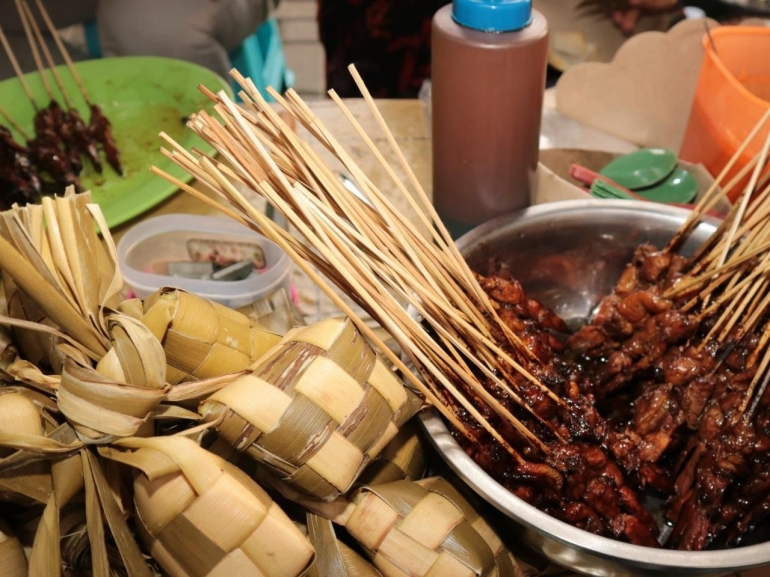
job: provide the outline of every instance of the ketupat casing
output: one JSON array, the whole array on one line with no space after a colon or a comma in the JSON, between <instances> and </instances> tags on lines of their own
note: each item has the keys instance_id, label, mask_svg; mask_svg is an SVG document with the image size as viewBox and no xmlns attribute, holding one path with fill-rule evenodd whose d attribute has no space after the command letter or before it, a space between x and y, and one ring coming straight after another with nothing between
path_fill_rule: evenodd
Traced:
<instances>
[{"instance_id":1,"label":"ketupat casing","mask_svg":"<svg viewBox=\"0 0 770 577\"><path fill-rule=\"evenodd\" d=\"M52 408L52 402L39 393L22 387L12 386L2 386L0 390L0 436L6 444L11 445L15 442L22 442L27 439L44 437L45 429L41 414L41 407ZM34 460L25 464L17 464L13 469L0 471L0 502L30 503L36 501L44 504L51 495L52 487L49 462L44 460ZM0 448L0 463L6 458L14 454L17 449L9 448Z\"/></svg>"},{"instance_id":2,"label":"ketupat casing","mask_svg":"<svg viewBox=\"0 0 770 577\"><path fill-rule=\"evenodd\" d=\"M424 476L426 468L424 442L420 435L414 418L400 428L398 433L386 446L381 453L369 463L355 482L351 491L365 485L377 485L405 479L410 481L420 479Z\"/></svg>"},{"instance_id":3,"label":"ketupat casing","mask_svg":"<svg viewBox=\"0 0 770 577\"><path fill-rule=\"evenodd\" d=\"M377 455L421 405L420 399L398 379L366 341L350 319L332 319L290 331L281 342L260 360L252 374L241 377L213 395L201 405L200 410L205 419L216 422L215 428L230 444L264 464L283 481L305 494L328 501L347 491L369 461Z\"/></svg>"},{"instance_id":4,"label":"ketupat casing","mask_svg":"<svg viewBox=\"0 0 770 577\"><path fill-rule=\"evenodd\" d=\"M111 436L124 437L135 435L147 420L152 411L163 399L169 388L165 383L166 367L163 350L159 342L146 326L127 315L114 314L107 317L105 321L112 347L93 368L88 364L68 356L64 363L60 385L57 392L58 407L82 438L103 440Z\"/></svg>"},{"instance_id":5,"label":"ketupat casing","mask_svg":"<svg viewBox=\"0 0 770 577\"><path fill-rule=\"evenodd\" d=\"M237 372L246 369L279 341L280 336L257 325L243 314L180 289L163 288L144 299L142 321L162 343L166 355L167 369L166 379L171 386L184 381L207 379Z\"/></svg>"},{"instance_id":6,"label":"ketupat casing","mask_svg":"<svg viewBox=\"0 0 770 577\"><path fill-rule=\"evenodd\" d=\"M366 549L376 568L386 577L437 577L447 575L455 577L519 577L521 572L514 559L495 532L462 495L445 478L433 477L414 482L404 480L360 489L353 498L354 508L345 523L348 532Z\"/></svg>"},{"instance_id":7,"label":"ketupat casing","mask_svg":"<svg viewBox=\"0 0 770 577\"><path fill-rule=\"evenodd\" d=\"M22 546L19 541L1 521L0 523L0 574L4 577L27 577L27 560Z\"/></svg>"},{"instance_id":8,"label":"ketupat casing","mask_svg":"<svg viewBox=\"0 0 770 577\"><path fill-rule=\"evenodd\" d=\"M243 575L259 577L298 577L309 567L315 557L312 545L267 493L237 467L207 451L186 437L157 437L149 439L124 439L115 444L137 451L125 452L106 447L100 450L101 455L141 469L134 482L137 527L141 539L154 558L171 577L197 577Z\"/></svg>"},{"instance_id":9,"label":"ketupat casing","mask_svg":"<svg viewBox=\"0 0 770 577\"><path fill-rule=\"evenodd\" d=\"M308 536L316 551L316 558L315 562L308 572L306 577L382 577L381 573L362 557L343 542L337 539L332 521L308 512L307 517L307 524Z\"/></svg>"}]
</instances>

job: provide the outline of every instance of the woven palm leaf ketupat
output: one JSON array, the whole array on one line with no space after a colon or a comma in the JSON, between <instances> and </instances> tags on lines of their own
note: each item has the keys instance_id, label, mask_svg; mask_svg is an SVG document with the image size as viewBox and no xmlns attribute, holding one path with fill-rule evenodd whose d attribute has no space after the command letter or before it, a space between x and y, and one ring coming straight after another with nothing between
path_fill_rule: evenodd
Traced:
<instances>
[{"instance_id":1,"label":"woven palm leaf ketupat","mask_svg":"<svg viewBox=\"0 0 770 577\"><path fill-rule=\"evenodd\" d=\"M252 374L241 377L213 395L201 405L201 414L215 425L220 435L235 447L268 466L279 478L303 493L328 501L347 491L363 469L397 433L399 429L421 406L421 400L404 385L379 357L349 319L332 319L293 330L257 364Z\"/></svg>"},{"instance_id":2,"label":"woven palm leaf ketupat","mask_svg":"<svg viewBox=\"0 0 770 577\"><path fill-rule=\"evenodd\" d=\"M0 574L4 577L27 577L27 562L23 548L18 540L10 531L4 523L0 521Z\"/></svg>"},{"instance_id":3,"label":"woven palm leaf ketupat","mask_svg":"<svg viewBox=\"0 0 770 577\"><path fill-rule=\"evenodd\" d=\"M167 369L166 380L173 385L185 381L206 379L245 370L279 341L280 336L257 325L243 314L179 289L161 289L144 300L142 321L162 343L166 355Z\"/></svg>"},{"instance_id":4,"label":"woven palm leaf ketupat","mask_svg":"<svg viewBox=\"0 0 770 577\"><path fill-rule=\"evenodd\" d=\"M21 387L7 386L0 388L0 437L4 445L38 439L44 436L45 430L40 408L45 407L55 410L55 405L43 395ZM50 465L48 461L36 460L26 463L20 463L14 458L16 451L12 448L0 448L0 464L7 464L16 460L10 467L0 469L0 502L31 503L35 502L46 503L52 492L52 485L50 475Z\"/></svg>"},{"instance_id":5,"label":"woven palm leaf ketupat","mask_svg":"<svg viewBox=\"0 0 770 577\"><path fill-rule=\"evenodd\" d=\"M200 447L193 441L184 437L175 436L144 439L134 438L118 441L116 445L135 451L125 452L109 447L99 449L102 455L140 469L134 484L137 526L140 537L154 558L171 577L229 577L235 575L262 577L297 577L307 570L314 558L314 550L309 541L271 498L240 469Z\"/></svg>"},{"instance_id":6,"label":"woven palm leaf ketupat","mask_svg":"<svg viewBox=\"0 0 770 577\"><path fill-rule=\"evenodd\" d=\"M32 322L22 314L15 315L10 305L8 323L16 329L33 330L53 338L58 357L47 364L63 376L58 386L48 384L57 396L57 408L74 427L80 437L88 442L109 440L112 436L130 436L136 434L163 398L168 388L165 382L165 361L161 345L146 326L132 318L112 311L122 284L114 245L108 235L103 245L95 233L96 226L107 228L98 206L91 204L90 194L75 195L70 191L61 198L44 198L42 206L5 211L0 220L0 264L6 289L11 281L23 299L32 302L45 317Z\"/></svg>"},{"instance_id":7,"label":"woven palm leaf ketupat","mask_svg":"<svg viewBox=\"0 0 770 577\"><path fill-rule=\"evenodd\" d=\"M385 577L437 577L451 575L455 577L519 577L520 571L514 559L493 530L463 496L445 479L433 477L414 482L404 481L362 488L353 499L355 507L345 523L347 529L369 552L374 564Z\"/></svg>"},{"instance_id":8,"label":"woven palm leaf ketupat","mask_svg":"<svg viewBox=\"0 0 770 577\"><path fill-rule=\"evenodd\" d=\"M374 460L372 460L353 485L353 490L365 485L377 485L400 480L417 480L423 477L426 469L425 456L425 449L415 419L412 419L401 428L396 436Z\"/></svg>"},{"instance_id":9,"label":"woven palm leaf ketupat","mask_svg":"<svg viewBox=\"0 0 770 577\"><path fill-rule=\"evenodd\" d=\"M307 577L382 577L381 573L369 563L344 543L337 539L332 522L329 520L314 514L308 513L307 518L308 536L316 551L316 561L308 572Z\"/></svg>"},{"instance_id":10,"label":"woven palm leaf ketupat","mask_svg":"<svg viewBox=\"0 0 770 577\"><path fill-rule=\"evenodd\" d=\"M108 333L113 346L94 368L71 357L66 358L57 395L59 408L82 437L91 440L103 440L109 436L125 437L135 435L154 409L163 399L169 388L165 383L166 365L162 347L149 329L140 322L124 315L116 315L107 317Z\"/></svg>"}]
</instances>

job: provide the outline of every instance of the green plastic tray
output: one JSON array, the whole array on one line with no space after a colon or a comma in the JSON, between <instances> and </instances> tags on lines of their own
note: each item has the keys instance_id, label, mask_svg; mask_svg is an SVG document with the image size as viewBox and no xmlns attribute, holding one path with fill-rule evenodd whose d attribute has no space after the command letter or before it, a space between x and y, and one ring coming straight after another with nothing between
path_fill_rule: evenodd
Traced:
<instances>
[{"instance_id":1,"label":"green plastic tray","mask_svg":"<svg viewBox=\"0 0 770 577\"><path fill-rule=\"evenodd\" d=\"M77 68L93 102L99 105L112 124L114 137L120 150L125 174L122 178L114 172L105 161L103 174L97 174L85 159L81 182L86 190L91 190L95 201L99 203L109 226L114 227L144 212L176 192L178 188L148 171L154 164L184 182L191 180L190 175L180 169L160 153L161 141L157 134L164 131L188 149L196 147L208 153L214 151L184 125L184 118L203 109L212 109L212 104L197 88L200 83L215 92L222 90L233 94L226 82L208 69L183 61L157 57L118 57L93 60L77 63ZM0 103L17 123L32 134L34 109L17 78L0 82ZM72 77L62 65L58 70L67 91L85 122L89 121L89 111ZM27 74L27 81L41 107L49 103L38 73ZM65 106L58 90L54 89L58 102Z\"/></svg>"}]
</instances>

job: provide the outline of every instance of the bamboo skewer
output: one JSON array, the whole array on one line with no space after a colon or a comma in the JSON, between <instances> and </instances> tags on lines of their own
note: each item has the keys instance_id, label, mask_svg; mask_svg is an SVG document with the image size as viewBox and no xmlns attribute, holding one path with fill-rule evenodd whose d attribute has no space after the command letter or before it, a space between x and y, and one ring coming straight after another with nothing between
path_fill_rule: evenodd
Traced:
<instances>
[{"instance_id":1,"label":"bamboo skewer","mask_svg":"<svg viewBox=\"0 0 770 577\"><path fill-rule=\"evenodd\" d=\"M66 105L67 109L73 109L73 105L69 95L59 74L54 61L47 44L37 23L26 0L17 0L22 7L38 41L45 57L50 71Z\"/></svg>"},{"instance_id":2,"label":"bamboo skewer","mask_svg":"<svg viewBox=\"0 0 770 577\"><path fill-rule=\"evenodd\" d=\"M721 196L718 190L721 183L749 145L754 139L765 124L770 118L770 110L768 110L753 129L728 162L691 213L685 223L667 245L666 250L671 251L689 234L699 221L716 203Z\"/></svg>"},{"instance_id":3,"label":"bamboo skewer","mask_svg":"<svg viewBox=\"0 0 770 577\"><path fill-rule=\"evenodd\" d=\"M36 4L48 29L54 40L71 74L87 105L91 106L92 102L79 74L59 33L52 21L44 5L40 0L36 0ZM25 4L27 0L22 0Z\"/></svg>"},{"instance_id":4,"label":"bamboo skewer","mask_svg":"<svg viewBox=\"0 0 770 577\"><path fill-rule=\"evenodd\" d=\"M269 109L256 111L257 123L262 114L274 127L267 142L250 131L254 125L222 93L215 95L219 113L229 121L221 126L203 113L191 119L190 124L201 136L218 139L219 149L231 166L241 167L234 176L260 191L270 203L282 209L298 229L333 267L351 273L336 282L352 288L361 301L399 341L406 342L416 337L426 353L412 350L413 360L424 366L429 374L459 403L476 416L476 420L505 446L504 442L445 377L442 370L458 375L467 374L468 368L458 348L447 354L409 318L387 291L394 290L404 298L415 290L414 273L438 279L434 263L429 259L420 260L408 247L405 252L393 251L395 259L373 269L363 266L364 259L394 249L375 236L369 246L354 231L358 228L372 233L380 226L397 233L395 242L408 243L413 237L407 226L394 217L395 211L380 202L378 213L369 213L370 208L351 205L344 197L326 196L325 191L339 190L341 186L313 157L313 153L300 142L289 128ZM212 179L218 182L221 195L245 213L264 234L276 234L271 223L246 203L213 163L206 157L193 158L172 145L175 151L166 155L214 189ZM545 451L543 445L475 381L474 377L467 375L465 380L523 435ZM458 327L443 334L445 342L460 346L470 327L455 313L448 316L449 325ZM435 311L441 310L435 296L447 289L436 282L449 284L448 279L420 285L420 299ZM291 160L275 148L284 149L306 168L302 176L275 163L288 164ZM345 221L356 224L346 234L352 234L351 243L338 240L334 231L347 227L336 214L339 209ZM414 383L435 404L438 400L432 387ZM302 122L316 123L302 109L289 109ZM359 180L377 202L381 197L359 173ZM329 135L323 141L345 159L344 155ZM302 180L309 189L294 187L285 175ZM255 167L250 155L261 162L267 172ZM381 278L385 285L371 284L370 278ZM466 305L467 312L480 319L478 312ZM283 238L278 241L288 250L290 242ZM401 329L411 325L410 338ZM551 391L544 388L556 402L562 403ZM493 362L495 354L485 353L488 361ZM366 333L364 322L359 322L358 327ZM240 79L246 90L250 83ZM513 391L509 389L511 396L521 402ZM459 303L465 295L457 292ZM323 129L316 124L317 131L323 135ZM318 197L308 195L312 189ZM487 347L493 343L487 338Z\"/></svg>"},{"instance_id":5,"label":"bamboo skewer","mask_svg":"<svg viewBox=\"0 0 770 577\"><path fill-rule=\"evenodd\" d=\"M7 39L1 27L0 28L0 43L2 43L4 49L10 61L15 73L23 89L36 111L38 110L38 105L22 71Z\"/></svg>"},{"instance_id":6,"label":"bamboo skewer","mask_svg":"<svg viewBox=\"0 0 770 577\"><path fill-rule=\"evenodd\" d=\"M15 0L16 7L31 49L32 54L42 82L45 90L50 100L54 100L54 98L51 86L45 73L45 69L42 62L36 41L31 28L27 13L23 5L21 0Z\"/></svg>"},{"instance_id":7,"label":"bamboo skewer","mask_svg":"<svg viewBox=\"0 0 770 577\"><path fill-rule=\"evenodd\" d=\"M27 142L31 139L30 135L17 123L3 107L0 107L0 114L12 128L14 128Z\"/></svg>"},{"instance_id":8,"label":"bamboo skewer","mask_svg":"<svg viewBox=\"0 0 770 577\"><path fill-rule=\"evenodd\" d=\"M759 161L754 169L751 179L740 202L737 214L727 235L724 248L719 260L717 266L721 266L725 261L729 251L735 239L736 233L745 213L749 201L756 186L770 150L770 134L768 134L761 151Z\"/></svg>"}]
</instances>

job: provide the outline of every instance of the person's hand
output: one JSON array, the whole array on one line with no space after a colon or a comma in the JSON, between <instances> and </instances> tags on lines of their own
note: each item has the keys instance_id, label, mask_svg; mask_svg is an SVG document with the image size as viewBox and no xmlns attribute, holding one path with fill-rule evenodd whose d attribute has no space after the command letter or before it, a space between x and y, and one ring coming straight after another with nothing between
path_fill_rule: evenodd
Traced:
<instances>
[{"instance_id":1,"label":"person's hand","mask_svg":"<svg viewBox=\"0 0 770 577\"><path fill-rule=\"evenodd\" d=\"M630 8L622 11L617 11L613 13L613 21L625 34L629 34L633 32L637 25L639 20L643 14L656 13L664 12L674 10L678 4L677 0L629 0Z\"/></svg>"}]
</instances>

